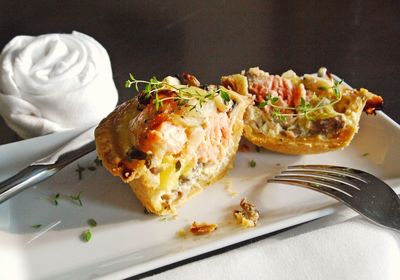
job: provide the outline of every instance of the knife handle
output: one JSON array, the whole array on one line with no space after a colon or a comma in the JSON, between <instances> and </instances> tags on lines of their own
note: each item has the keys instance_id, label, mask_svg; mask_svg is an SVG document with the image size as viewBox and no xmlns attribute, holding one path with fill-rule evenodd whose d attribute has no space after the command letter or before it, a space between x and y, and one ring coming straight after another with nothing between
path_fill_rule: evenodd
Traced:
<instances>
[{"instance_id":1,"label":"knife handle","mask_svg":"<svg viewBox=\"0 0 400 280\"><path fill-rule=\"evenodd\" d=\"M57 173L60 168L56 165L52 165L42 166L39 165L35 166L29 166L25 168L13 176L0 183L0 204L13 196L29 187L38 183Z\"/></svg>"}]
</instances>

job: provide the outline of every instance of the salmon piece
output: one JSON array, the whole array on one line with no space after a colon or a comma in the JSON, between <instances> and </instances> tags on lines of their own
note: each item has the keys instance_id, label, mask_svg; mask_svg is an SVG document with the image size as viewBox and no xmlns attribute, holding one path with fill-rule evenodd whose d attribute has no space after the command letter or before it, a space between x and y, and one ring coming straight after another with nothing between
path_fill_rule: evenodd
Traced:
<instances>
[{"instance_id":1,"label":"salmon piece","mask_svg":"<svg viewBox=\"0 0 400 280\"><path fill-rule=\"evenodd\" d=\"M230 127L230 120L226 113L221 113L216 115L211 116L207 125L204 129L206 134L205 139L199 146L196 151L196 154L199 162L204 163L211 161L215 163L222 159L223 151L228 143L231 132Z\"/></svg>"},{"instance_id":2,"label":"salmon piece","mask_svg":"<svg viewBox=\"0 0 400 280\"><path fill-rule=\"evenodd\" d=\"M148 153L155 153L155 151L162 151L168 154L176 154L180 152L184 147L187 140L187 136L184 128L179 126L173 125L170 121L165 121L160 124L154 129L148 131L142 135L140 143L140 147L143 152Z\"/></svg>"},{"instance_id":3,"label":"salmon piece","mask_svg":"<svg viewBox=\"0 0 400 280\"><path fill-rule=\"evenodd\" d=\"M298 86L293 84L290 80L277 75L269 75L269 73L258 73L258 75L250 72L248 76L249 84L249 92L256 96L256 102L260 103L265 101L267 95L270 95L272 97L277 97L280 99L276 103L277 106L288 107L295 107L301 104L301 98L305 98L306 94L306 90L302 84Z\"/></svg>"}]
</instances>

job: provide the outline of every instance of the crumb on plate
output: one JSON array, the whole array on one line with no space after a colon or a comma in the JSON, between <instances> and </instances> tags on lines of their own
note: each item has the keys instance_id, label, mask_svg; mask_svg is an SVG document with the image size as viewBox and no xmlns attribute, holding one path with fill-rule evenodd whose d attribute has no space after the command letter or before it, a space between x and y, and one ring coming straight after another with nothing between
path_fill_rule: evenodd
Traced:
<instances>
[{"instance_id":1,"label":"crumb on plate","mask_svg":"<svg viewBox=\"0 0 400 280\"><path fill-rule=\"evenodd\" d=\"M187 237L187 229L185 228L183 228L179 230L176 234L178 237L185 238Z\"/></svg>"},{"instance_id":2,"label":"crumb on plate","mask_svg":"<svg viewBox=\"0 0 400 280\"><path fill-rule=\"evenodd\" d=\"M220 182L224 184L224 188L228 193L231 197L235 197L237 194L238 193L233 190L233 183L231 179L232 178L225 178L221 180L222 181Z\"/></svg>"}]
</instances>

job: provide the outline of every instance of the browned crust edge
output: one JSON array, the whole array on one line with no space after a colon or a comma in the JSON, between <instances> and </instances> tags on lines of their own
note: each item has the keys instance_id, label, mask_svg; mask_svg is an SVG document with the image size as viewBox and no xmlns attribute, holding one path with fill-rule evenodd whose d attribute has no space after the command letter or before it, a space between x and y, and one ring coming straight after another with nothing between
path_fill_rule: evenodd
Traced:
<instances>
[{"instance_id":1,"label":"browned crust edge","mask_svg":"<svg viewBox=\"0 0 400 280\"><path fill-rule=\"evenodd\" d=\"M119 121L124 118L132 118L136 114L137 100L135 98L125 102L120 105L105 118L101 121L95 130L95 136L96 150L99 158L102 162L103 166L114 176L120 176L123 181L127 182L128 180L122 176L123 170L123 165L121 164L125 155L123 151L116 149L120 145L116 145L116 135L115 131ZM144 164L144 161L134 161L132 164L134 169ZM132 112L129 114L126 112Z\"/></svg>"},{"instance_id":2,"label":"browned crust edge","mask_svg":"<svg viewBox=\"0 0 400 280\"><path fill-rule=\"evenodd\" d=\"M304 154L310 154L321 153L341 149L347 146L351 141L358 129L350 126L347 126L337 137L328 139L323 139L319 136L303 138L298 138L295 140L282 136L276 137L267 137L263 134L252 129L250 126L246 125L244 129L244 136L251 142L256 145L267 149L276 152L295 155Z\"/></svg>"}]
</instances>

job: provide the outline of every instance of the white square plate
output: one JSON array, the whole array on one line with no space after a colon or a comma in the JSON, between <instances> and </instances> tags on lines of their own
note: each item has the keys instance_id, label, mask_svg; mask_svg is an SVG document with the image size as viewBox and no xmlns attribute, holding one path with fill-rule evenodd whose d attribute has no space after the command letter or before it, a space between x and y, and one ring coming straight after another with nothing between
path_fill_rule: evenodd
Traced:
<instances>
[{"instance_id":1,"label":"white square plate","mask_svg":"<svg viewBox=\"0 0 400 280\"><path fill-rule=\"evenodd\" d=\"M334 213L336 205L334 200L319 193L297 187L266 183L266 179L291 164L333 164L361 169L380 177L393 187L400 186L400 126L381 112L375 116L362 116L360 131L350 146L344 150L317 155L291 156L267 152L239 152L233 169L228 176L192 199L180 209L177 218L163 218L144 214L143 208L127 186L100 167L93 171L84 170L82 180L78 180L77 163L84 167L92 166L96 155L92 153L67 167L49 180L18 195L0 206L0 279L119 279L135 275L246 240ZM0 180L10 176L31 162L45 155L73 136L75 132L65 132L0 146ZM252 229L243 229L236 225L231 211L238 209L241 197L246 197L257 206L261 214L259 225ZM176 233L181 229L190 225L192 221L218 223L218 230L206 236L196 236L178 237ZM93 238L88 242L82 242L81 233L90 227L86 221L93 217L98 223L97 227L91 228ZM82 192L83 206L79 206L66 197ZM61 194L58 205L54 205L49 198L57 193ZM249 167L249 160L255 160L257 164L254 168ZM41 229L32 228L36 224L42 224ZM237 196L228 190L229 184Z\"/></svg>"}]
</instances>

